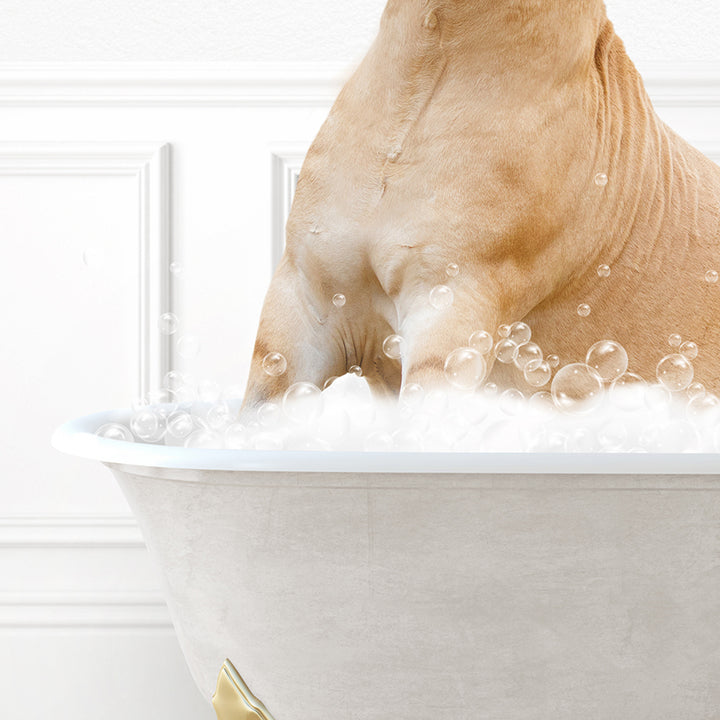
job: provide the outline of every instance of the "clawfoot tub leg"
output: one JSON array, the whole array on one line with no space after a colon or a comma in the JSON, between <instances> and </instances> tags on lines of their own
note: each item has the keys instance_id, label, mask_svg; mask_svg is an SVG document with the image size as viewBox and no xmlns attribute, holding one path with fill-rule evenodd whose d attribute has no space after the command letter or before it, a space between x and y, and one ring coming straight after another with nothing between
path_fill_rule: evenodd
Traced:
<instances>
[{"instance_id":1,"label":"clawfoot tub leg","mask_svg":"<svg viewBox=\"0 0 720 720\"><path fill-rule=\"evenodd\" d=\"M226 659L219 674L215 693L212 699L212 703L217 714L218 720L273 720L272 716L262 702L254 696L230 661Z\"/></svg>"}]
</instances>

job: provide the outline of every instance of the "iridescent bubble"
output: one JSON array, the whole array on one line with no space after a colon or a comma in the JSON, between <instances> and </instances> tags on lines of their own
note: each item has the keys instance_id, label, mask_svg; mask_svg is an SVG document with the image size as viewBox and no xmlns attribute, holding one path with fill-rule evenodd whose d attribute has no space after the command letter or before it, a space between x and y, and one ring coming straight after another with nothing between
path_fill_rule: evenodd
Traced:
<instances>
[{"instance_id":1,"label":"iridescent bubble","mask_svg":"<svg viewBox=\"0 0 720 720\"><path fill-rule=\"evenodd\" d=\"M149 441L158 440L161 431L160 418L151 410L146 408L140 410L133 415L130 422L130 427L134 435L141 440Z\"/></svg>"},{"instance_id":2,"label":"iridescent bubble","mask_svg":"<svg viewBox=\"0 0 720 720\"><path fill-rule=\"evenodd\" d=\"M222 448L223 444L221 436L207 429L198 429L191 433L185 440L184 445L186 448L207 449L213 449Z\"/></svg>"},{"instance_id":3,"label":"iridescent bubble","mask_svg":"<svg viewBox=\"0 0 720 720\"><path fill-rule=\"evenodd\" d=\"M362 377L363 375L362 368L358 365L354 364L348 368L348 373L355 375L358 377Z\"/></svg>"},{"instance_id":4,"label":"iridescent bubble","mask_svg":"<svg viewBox=\"0 0 720 720\"><path fill-rule=\"evenodd\" d=\"M385 338L382 348L384 353L388 358L395 359L400 359L405 354L406 344L405 339L396 333Z\"/></svg>"},{"instance_id":5,"label":"iridescent bubble","mask_svg":"<svg viewBox=\"0 0 720 720\"><path fill-rule=\"evenodd\" d=\"M270 352L263 358L262 365L264 372L271 377L278 377L285 373L287 366L287 360L280 352Z\"/></svg>"},{"instance_id":6,"label":"iridescent bubble","mask_svg":"<svg viewBox=\"0 0 720 720\"><path fill-rule=\"evenodd\" d=\"M421 385L414 383L408 383L401 390L399 398L401 403L406 407L415 409L420 407L425 397L425 392Z\"/></svg>"},{"instance_id":7,"label":"iridescent bubble","mask_svg":"<svg viewBox=\"0 0 720 720\"><path fill-rule=\"evenodd\" d=\"M551 391L555 404L560 410L571 413L582 413L590 411L601 403L603 398L603 381L594 369L583 363L574 363L562 367L556 374L552 382Z\"/></svg>"},{"instance_id":8,"label":"iridescent bubble","mask_svg":"<svg viewBox=\"0 0 720 720\"><path fill-rule=\"evenodd\" d=\"M448 355L444 364L444 370L445 376L449 383L458 389L469 390L475 389L484 378L486 370L486 363L483 356L475 349L467 347L462 347L454 350Z\"/></svg>"},{"instance_id":9,"label":"iridescent bubble","mask_svg":"<svg viewBox=\"0 0 720 720\"><path fill-rule=\"evenodd\" d=\"M498 327L497 333L499 337L506 338L509 336L512 327L508 324L503 324Z\"/></svg>"},{"instance_id":10,"label":"iridescent bubble","mask_svg":"<svg viewBox=\"0 0 720 720\"><path fill-rule=\"evenodd\" d=\"M301 423L316 419L321 413L323 406L323 399L321 391L314 384L306 382L298 382L290 386L285 393L282 403L284 413L288 418L294 422Z\"/></svg>"},{"instance_id":11,"label":"iridescent bubble","mask_svg":"<svg viewBox=\"0 0 720 720\"><path fill-rule=\"evenodd\" d=\"M430 290L429 297L430 304L435 308L439 310L446 309L451 306L454 300L454 294L451 288L445 285L437 285Z\"/></svg>"},{"instance_id":12,"label":"iridescent bubble","mask_svg":"<svg viewBox=\"0 0 720 720\"><path fill-rule=\"evenodd\" d=\"M682 344L682 339L680 335L676 333L674 333L669 336L668 340L668 344L672 347L678 347Z\"/></svg>"},{"instance_id":13,"label":"iridescent bubble","mask_svg":"<svg viewBox=\"0 0 720 720\"><path fill-rule=\"evenodd\" d=\"M524 370L528 363L532 361L542 361L543 357L542 351L537 344L530 342L526 342L519 347L515 358L514 363L519 370ZM512 340L512 336L508 339Z\"/></svg>"},{"instance_id":14,"label":"iridescent bubble","mask_svg":"<svg viewBox=\"0 0 720 720\"><path fill-rule=\"evenodd\" d=\"M693 380L694 370L692 364L684 355L678 353L665 356L658 364L656 370L656 375L659 382L671 392L675 392L683 390L687 388Z\"/></svg>"},{"instance_id":15,"label":"iridescent bubble","mask_svg":"<svg viewBox=\"0 0 720 720\"><path fill-rule=\"evenodd\" d=\"M548 363L548 364L551 368L555 368L559 366L560 362L560 360L559 356L555 354L550 354L546 359Z\"/></svg>"},{"instance_id":16,"label":"iridescent bubble","mask_svg":"<svg viewBox=\"0 0 720 720\"><path fill-rule=\"evenodd\" d=\"M690 361L696 358L698 354L698 347L696 343L689 341L684 341L680 347L679 352Z\"/></svg>"},{"instance_id":17,"label":"iridescent bubble","mask_svg":"<svg viewBox=\"0 0 720 720\"><path fill-rule=\"evenodd\" d=\"M511 325L507 337L515 343L519 347L531 340L531 329L525 322L516 322Z\"/></svg>"},{"instance_id":18,"label":"iridescent bubble","mask_svg":"<svg viewBox=\"0 0 720 720\"><path fill-rule=\"evenodd\" d=\"M507 415L519 415L523 410L525 397L522 391L512 388L506 390L501 394L499 402L500 409Z\"/></svg>"},{"instance_id":19,"label":"iridescent bubble","mask_svg":"<svg viewBox=\"0 0 720 720\"><path fill-rule=\"evenodd\" d=\"M606 186L608 182L608 178L607 174L601 172L596 174L594 178L594 182L598 187L602 187Z\"/></svg>"},{"instance_id":20,"label":"iridescent bubble","mask_svg":"<svg viewBox=\"0 0 720 720\"><path fill-rule=\"evenodd\" d=\"M169 269L172 275L176 277L180 277L184 272L184 267L178 261L174 261L170 263Z\"/></svg>"},{"instance_id":21,"label":"iridescent bubble","mask_svg":"<svg viewBox=\"0 0 720 720\"><path fill-rule=\"evenodd\" d=\"M249 433L247 427L241 423L235 422L228 426L224 432L224 443L226 448L233 449L244 449L248 447L249 443Z\"/></svg>"},{"instance_id":22,"label":"iridescent bubble","mask_svg":"<svg viewBox=\"0 0 720 720\"><path fill-rule=\"evenodd\" d=\"M459 272L459 267L456 263L450 262L446 267L446 274L450 277L456 277Z\"/></svg>"},{"instance_id":23,"label":"iridescent bubble","mask_svg":"<svg viewBox=\"0 0 720 720\"><path fill-rule=\"evenodd\" d=\"M719 276L717 271L713 270L708 270L705 275L705 281L711 284L714 284L718 282L718 278Z\"/></svg>"},{"instance_id":24,"label":"iridescent bubble","mask_svg":"<svg viewBox=\"0 0 720 720\"><path fill-rule=\"evenodd\" d=\"M513 341L508 338L506 338L499 341L495 346L494 353L497 360L502 363L507 364L513 363L518 353L518 347Z\"/></svg>"},{"instance_id":25,"label":"iridescent bubble","mask_svg":"<svg viewBox=\"0 0 720 720\"><path fill-rule=\"evenodd\" d=\"M610 388L610 401L618 407L624 410L634 410L642 407L645 399L645 395L646 383L642 377L632 372L625 372L613 381Z\"/></svg>"},{"instance_id":26,"label":"iridescent bubble","mask_svg":"<svg viewBox=\"0 0 720 720\"><path fill-rule=\"evenodd\" d=\"M100 437L107 439L129 442L134 442L133 434L127 427L119 423L106 423L97 429L95 434Z\"/></svg>"},{"instance_id":27,"label":"iridescent bubble","mask_svg":"<svg viewBox=\"0 0 720 720\"><path fill-rule=\"evenodd\" d=\"M547 384L552 375L552 371L548 363L539 359L529 361L526 365L523 370L524 377L527 383L533 387L541 387Z\"/></svg>"},{"instance_id":28,"label":"iridescent bubble","mask_svg":"<svg viewBox=\"0 0 720 720\"><path fill-rule=\"evenodd\" d=\"M600 264L597 269L597 273L599 277L606 278L611 274L611 269L609 265L605 264Z\"/></svg>"},{"instance_id":29,"label":"iridescent bubble","mask_svg":"<svg viewBox=\"0 0 720 720\"><path fill-rule=\"evenodd\" d=\"M174 313L168 312L161 315L158 320L158 328L161 334L168 335L174 334L178 328L178 318Z\"/></svg>"},{"instance_id":30,"label":"iridescent bubble","mask_svg":"<svg viewBox=\"0 0 720 720\"><path fill-rule=\"evenodd\" d=\"M469 345L483 355L487 354L492 350L494 343L492 335L485 331L481 330L473 333L469 339Z\"/></svg>"},{"instance_id":31,"label":"iridescent bubble","mask_svg":"<svg viewBox=\"0 0 720 720\"><path fill-rule=\"evenodd\" d=\"M168 435L174 438L181 439L186 438L194 429L194 422L192 417L188 412L182 411L178 411L168 416L166 426Z\"/></svg>"},{"instance_id":32,"label":"iridescent bubble","mask_svg":"<svg viewBox=\"0 0 720 720\"><path fill-rule=\"evenodd\" d=\"M346 298L344 294L340 293L336 293L332 298L332 302L334 306L339 308L344 306L346 303Z\"/></svg>"},{"instance_id":33,"label":"iridescent bubble","mask_svg":"<svg viewBox=\"0 0 720 720\"><path fill-rule=\"evenodd\" d=\"M617 342L610 340L602 340L593 344L588 351L586 357L586 364L594 369L604 382L611 382L626 372L628 367L628 355L624 348Z\"/></svg>"},{"instance_id":34,"label":"iridescent bubble","mask_svg":"<svg viewBox=\"0 0 720 720\"><path fill-rule=\"evenodd\" d=\"M577 314L582 317L587 317L591 313L591 309L589 305L585 303L583 303L578 306L577 310Z\"/></svg>"},{"instance_id":35,"label":"iridescent bubble","mask_svg":"<svg viewBox=\"0 0 720 720\"><path fill-rule=\"evenodd\" d=\"M706 390L705 386L701 383L697 382L692 382L688 387L686 391L689 399L692 399L696 397L701 396L705 394Z\"/></svg>"},{"instance_id":36,"label":"iridescent bubble","mask_svg":"<svg viewBox=\"0 0 720 720\"><path fill-rule=\"evenodd\" d=\"M197 357L200 352L200 340L195 336L189 335L180 337L177 342L177 350L180 356L189 359Z\"/></svg>"}]
</instances>

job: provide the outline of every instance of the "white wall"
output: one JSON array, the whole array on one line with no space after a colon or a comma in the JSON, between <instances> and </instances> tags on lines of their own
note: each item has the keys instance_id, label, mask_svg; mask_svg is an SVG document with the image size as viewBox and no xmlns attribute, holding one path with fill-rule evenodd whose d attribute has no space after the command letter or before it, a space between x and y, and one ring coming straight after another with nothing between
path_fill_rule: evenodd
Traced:
<instances>
[{"instance_id":1,"label":"white wall","mask_svg":"<svg viewBox=\"0 0 720 720\"><path fill-rule=\"evenodd\" d=\"M345 2L63 2L5 0L0 28L0 241L4 257L0 267L0 361L5 401L0 424L0 718L84 720L100 716L108 720L196 720L213 717L186 672L161 596L161 583L122 498L105 468L56 454L47 443L52 429L66 417L125 403L171 365L225 385L244 382L260 306L277 250L294 174L346 73L373 37L383 5L376 0ZM720 9L712 2L625 3L613 0L609 10L638 65L644 70L661 115L714 158L720 158L720 48ZM172 309L180 317L180 333L199 336L202 352L195 358L182 358L154 329L160 309ZM168 273L173 258L186 268L179 279Z\"/></svg>"}]
</instances>

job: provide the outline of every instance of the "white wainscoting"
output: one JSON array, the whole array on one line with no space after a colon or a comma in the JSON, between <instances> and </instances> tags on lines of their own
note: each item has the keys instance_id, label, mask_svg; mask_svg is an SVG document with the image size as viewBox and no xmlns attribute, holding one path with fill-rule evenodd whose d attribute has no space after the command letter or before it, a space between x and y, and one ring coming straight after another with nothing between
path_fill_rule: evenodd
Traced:
<instances>
[{"instance_id":1,"label":"white wainscoting","mask_svg":"<svg viewBox=\"0 0 720 720\"><path fill-rule=\"evenodd\" d=\"M131 398L154 387L170 367L226 385L244 384L264 292L284 245L284 228L304 154L350 70L331 66L256 66L125 64L105 65L0 65L0 103L4 117L0 137L0 221L3 231L0 283L2 348L0 364L9 400L0 418L0 628L0 718L16 719L201 720L215 716L185 670L161 594L161 584L126 504L105 467L58 455L47 446L52 428L68 417L130 402ZM695 68L659 68L646 79L658 111L668 123L714 159L720 161L720 76ZM180 325L177 335L160 335L155 321L165 311L176 312ZM202 351L194 358L177 353L179 336L199 337ZM177 276L168 271L173 259L184 268Z\"/></svg>"}]
</instances>

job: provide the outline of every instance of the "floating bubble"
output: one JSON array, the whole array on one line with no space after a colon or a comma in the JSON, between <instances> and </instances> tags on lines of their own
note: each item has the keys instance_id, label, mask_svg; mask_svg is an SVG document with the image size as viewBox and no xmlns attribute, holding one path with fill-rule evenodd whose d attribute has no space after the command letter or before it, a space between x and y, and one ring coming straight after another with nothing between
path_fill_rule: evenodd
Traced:
<instances>
[{"instance_id":1,"label":"floating bubble","mask_svg":"<svg viewBox=\"0 0 720 720\"><path fill-rule=\"evenodd\" d=\"M619 408L630 411L642 407L645 400L646 382L641 376L631 372L625 372L616 378L612 383L610 389L610 401Z\"/></svg>"},{"instance_id":2,"label":"floating bubble","mask_svg":"<svg viewBox=\"0 0 720 720\"><path fill-rule=\"evenodd\" d=\"M215 404L210 407L205 416L208 427L212 430L217 431L222 430L232 423L234 419L234 414L226 403L221 402Z\"/></svg>"},{"instance_id":3,"label":"floating bubble","mask_svg":"<svg viewBox=\"0 0 720 720\"><path fill-rule=\"evenodd\" d=\"M502 363L507 364L513 363L518 353L518 347L513 341L508 338L506 338L499 341L495 346L494 353L497 360Z\"/></svg>"},{"instance_id":4,"label":"floating bubble","mask_svg":"<svg viewBox=\"0 0 720 720\"><path fill-rule=\"evenodd\" d=\"M606 278L611 274L611 269L609 265L605 264L600 264L597 269L597 273L599 277Z\"/></svg>"},{"instance_id":5,"label":"floating bubble","mask_svg":"<svg viewBox=\"0 0 720 720\"><path fill-rule=\"evenodd\" d=\"M526 342L518 347L518 350L514 360L514 363L519 370L524 370L528 363L532 361L543 361L543 352L537 344L530 342ZM512 340L512 336L508 339Z\"/></svg>"},{"instance_id":6,"label":"floating bubble","mask_svg":"<svg viewBox=\"0 0 720 720\"><path fill-rule=\"evenodd\" d=\"M158 415L148 408L140 410L133 415L130 422L130 427L134 435L141 440L150 441L159 439L162 431Z\"/></svg>"},{"instance_id":7,"label":"floating bubble","mask_svg":"<svg viewBox=\"0 0 720 720\"><path fill-rule=\"evenodd\" d=\"M533 387L542 387L548 383L552 375L552 371L548 363L539 359L528 361L523 370L523 374L527 383Z\"/></svg>"},{"instance_id":8,"label":"floating bubble","mask_svg":"<svg viewBox=\"0 0 720 720\"><path fill-rule=\"evenodd\" d=\"M587 317L591 313L591 309L589 305L585 303L581 303L577 308L577 314L582 317Z\"/></svg>"},{"instance_id":9,"label":"floating bubble","mask_svg":"<svg viewBox=\"0 0 720 720\"><path fill-rule=\"evenodd\" d=\"M264 372L271 377L278 377L285 373L287 368L287 360L280 352L270 352L263 358L262 365Z\"/></svg>"},{"instance_id":10,"label":"floating bubble","mask_svg":"<svg viewBox=\"0 0 720 720\"><path fill-rule=\"evenodd\" d=\"M446 267L446 274L450 277L456 277L459 272L459 267L456 263L450 262Z\"/></svg>"},{"instance_id":11,"label":"floating bubble","mask_svg":"<svg viewBox=\"0 0 720 720\"><path fill-rule=\"evenodd\" d=\"M187 359L191 359L198 356L201 348L199 339L196 336L190 335L179 337L177 344L177 350L179 355Z\"/></svg>"},{"instance_id":12,"label":"floating bubble","mask_svg":"<svg viewBox=\"0 0 720 720\"><path fill-rule=\"evenodd\" d=\"M340 293L336 293L332 298L332 302L334 306L339 308L344 306L346 303L346 298L344 294Z\"/></svg>"},{"instance_id":13,"label":"floating bubble","mask_svg":"<svg viewBox=\"0 0 720 720\"><path fill-rule=\"evenodd\" d=\"M688 359L683 355L678 353L665 356L658 364L656 370L656 375L659 382L671 392L675 392L683 390L687 388L693 380L694 370L692 365Z\"/></svg>"},{"instance_id":14,"label":"floating bubble","mask_svg":"<svg viewBox=\"0 0 720 720\"><path fill-rule=\"evenodd\" d=\"M454 350L448 355L444 364L444 370L445 376L449 383L458 389L469 390L475 389L484 378L486 370L486 363L483 357L477 350L467 347L462 347Z\"/></svg>"},{"instance_id":15,"label":"floating bubble","mask_svg":"<svg viewBox=\"0 0 720 720\"><path fill-rule=\"evenodd\" d=\"M714 284L718 282L718 278L719 276L717 271L713 270L708 270L705 275L705 281L711 284Z\"/></svg>"},{"instance_id":16,"label":"floating bubble","mask_svg":"<svg viewBox=\"0 0 720 720\"><path fill-rule=\"evenodd\" d=\"M323 400L321 392L314 384L306 382L298 382L290 386L285 393L282 404L285 415L294 422L303 423L317 418L323 407Z\"/></svg>"},{"instance_id":17,"label":"floating bubble","mask_svg":"<svg viewBox=\"0 0 720 720\"><path fill-rule=\"evenodd\" d=\"M551 393L547 391L537 391L528 399L528 408L535 414L546 416L552 414L555 409Z\"/></svg>"},{"instance_id":18,"label":"floating bubble","mask_svg":"<svg viewBox=\"0 0 720 720\"><path fill-rule=\"evenodd\" d=\"M618 343L611 340L603 340L593 344L588 351L586 357L586 364L595 370L600 377L605 382L611 382L626 372L628 367L628 358L627 353L623 347Z\"/></svg>"},{"instance_id":19,"label":"floating bubble","mask_svg":"<svg viewBox=\"0 0 720 720\"><path fill-rule=\"evenodd\" d=\"M559 356L555 354L550 354L546 359L548 363L548 364L551 368L555 368L559 366L560 362L560 360Z\"/></svg>"},{"instance_id":20,"label":"floating bubble","mask_svg":"<svg viewBox=\"0 0 720 720\"><path fill-rule=\"evenodd\" d=\"M698 347L696 343L689 341L685 341L687 342L683 342L679 349L680 354L681 354L689 360L692 360L696 358L698 354Z\"/></svg>"},{"instance_id":21,"label":"floating bubble","mask_svg":"<svg viewBox=\"0 0 720 720\"><path fill-rule=\"evenodd\" d=\"M97 429L95 434L106 439L123 441L128 442L133 442L134 440L132 432L125 426L119 423L106 423Z\"/></svg>"},{"instance_id":22,"label":"floating bubble","mask_svg":"<svg viewBox=\"0 0 720 720\"><path fill-rule=\"evenodd\" d=\"M406 343L403 337L394 333L384 339L382 348L384 353L388 358L395 359L400 359L405 354L406 348Z\"/></svg>"},{"instance_id":23,"label":"floating bubble","mask_svg":"<svg viewBox=\"0 0 720 720\"><path fill-rule=\"evenodd\" d=\"M498 387L496 383L492 382L488 382L483 386L482 390L483 394L489 397L492 397L498 394Z\"/></svg>"},{"instance_id":24,"label":"floating bubble","mask_svg":"<svg viewBox=\"0 0 720 720\"><path fill-rule=\"evenodd\" d=\"M596 174L594 178L594 182L598 187L602 187L606 186L608 182L608 178L607 174L601 172Z\"/></svg>"},{"instance_id":25,"label":"floating bubble","mask_svg":"<svg viewBox=\"0 0 720 720\"><path fill-rule=\"evenodd\" d=\"M514 322L510 327L507 337L515 343L519 347L531 340L531 329L525 322Z\"/></svg>"},{"instance_id":26,"label":"floating bubble","mask_svg":"<svg viewBox=\"0 0 720 720\"><path fill-rule=\"evenodd\" d=\"M191 414L185 411L178 411L168 416L166 424L167 434L176 439L184 439L193 431L195 426Z\"/></svg>"},{"instance_id":27,"label":"floating bubble","mask_svg":"<svg viewBox=\"0 0 720 720\"><path fill-rule=\"evenodd\" d=\"M162 386L168 390L175 391L184 385L188 383L187 375L176 370L171 370L166 373L163 378Z\"/></svg>"},{"instance_id":28,"label":"floating bubble","mask_svg":"<svg viewBox=\"0 0 720 720\"><path fill-rule=\"evenodd\" d=\"M679 334L674 333L669 336L668 340L668 344L672 347L679 347L682 342L682 338Z\"/></svg>"},{"instance_id":29,"label":"floating bubble","mask_svg":"<svg viewBox=\"0 0 720 720\"><path fill-rule=\"evenodd\" d=\"M358 365L354 364L348 368L348 373L352 374L358 377L362 377L363 375L362 368Z\"/></svg>"},{"instance_id":30,"label":"floating bubble","mask_svg":"<svg viewBox=\"0 0 720 720\"><path fill-rule=\"evenodd\" d=\"M429 297L430 304L435 308L439 310L446 309L451 306L454 300L454 294L451 288L445 285L437 285L430 290Z\"/></svg>"},{"instance_id":31,"label":"floating bubble","mask_svg":"<svg viewBox=\"0 0 720 720\"><path fill-rule=\"evenodd\" d=\"M647 408L654 412L661 413L665 413L669 408L671 400L671 393L665 386L659 383L656 383L646 386L644 396L644 401Z\"/></svg>"},{"instance_id":32,"label":"floating bubble","mask_svg":"<svg viewBox=\"0 0 720 720\"><path fill-rule=\"evenodd\" d=\"M505 338L509 337L511 330L511 326L508 324L503 324L498 327L497 332L500 337Z\"/></svg>"},{"instance_id":33,"label":"floating bubble","mask_svg":"<svg viewBox=\"0 0 720 720\"><path fill-rule=\"evenodd\" d=\"M525 398L524 394L519 390L511 388L504 391L500 396L500 408L506 415L518 415L523 411Z\"/></svg>"},{"instance_id":34,"label":"floating bubble","mask_svg":"<svg viewBox=\"0 0 720 720\"><path fill-rule=\"evenodd\" d=\"M169 266L170 272L174 277L181 277L184 272L184 268L182 264L177 261L172 261Z\"/></svg>"},{"instance_id":35,"label":"floating bubble","mask_svg":"<svg viewBox=\"0 0 720 720\"><path fill-rule=\"evenodd\" d=\"M582 413L587 412L598 406L602 402L603 394L603 381L594 369L583 363L574 363L565 366L556 373L551 386L551 393L556 406L561 410L571 413Z\"/></svg>"},{"instance_id":36,"label":"floating bubble","mask_svg":"<svg viewBox=\"0 0 720 720\"><path fill-rule=\"evenodd\" d=\"M689 399L691 400L694 398L705 394L706 390L705 386L701 383L697 382L692 382L688 387L686 391Z\"/></svg>"},{"instance_id":37,"label":"floating bubble","mask_svg":"<svg viewBox=\"0 0 720 720\"><path fill-rule=\"evenodd\" d=\"M473 333L469 339L469 345L483 355L487 354L492 350L494 343L492 335L485 331L481 330Z\"/></svg>"},{"instance_id":38,"label":"floating bubble","mask_svg":"<svg viewBox=\"0 0 720 720\"><path fill-rule=\"evenodd\" d=\"M161 334L171 335L177 332L179 322L177 317L174 313L168 312L161 315L158 320L158 328Z\"/></svg>"},{"instance_id":39,"label":"floating bubble","mask_svg":"<svg viewBox=\"0 0 720 720\"><path fill-rule=\"evenodd\" d=\"M336 376L332 376L325 380L325 381L323 385L323 390L327 390L332 384L332 383L338 379L338 377Z\"/></svg>"},{"instance_id":40,"label":"floating bubble","mask_svg":"<svg viewBox=\"0 0 720 720\"><path fill-rule=\"evenodd\" d=\"M706 415L712 412L716 417L719 409L720 411L720 399L712 393L704 393L694 396L688 403L686 409L688 417L693 418L698 418ZM714 418L716 422L717 417Z\"/></svg>"}]
</instances>

